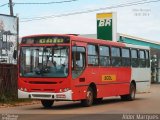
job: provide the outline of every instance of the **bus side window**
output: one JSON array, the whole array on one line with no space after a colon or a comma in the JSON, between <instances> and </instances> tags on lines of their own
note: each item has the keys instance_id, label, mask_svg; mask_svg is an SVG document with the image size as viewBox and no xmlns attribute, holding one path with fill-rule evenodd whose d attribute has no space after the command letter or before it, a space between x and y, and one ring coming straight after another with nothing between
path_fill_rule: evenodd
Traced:
<instances>
[{"instance_id":1,"label":"bus side window","mask_svg":"<svg viewBox=\"0 0 160 120\"><path fill-rule=\"evenodd\" d=\"M98 66L99 62L98 57L98 45L88 45L88 65L91 66Z\"/></svg>"},{"instance_id":2,"label":"bus side window","mask_svg":"<svg viewBox=\"0 0 160 120\"><path fill-rule=\"evenodd\" d=\"M130 66L131 63L130 58L130 49L128 48L122 48L122 66Z\"/></svg>"},{"instance_id":3,"label":"bus side window","mask_svg":"<svg viewBox=\"0 0 160 120\"><path fill-rule=\"evenodd\" d=\"M109 55L110 51L109 47L105 46L99 46L100 56L100 66L110 66L110 53Z\"/></svg>"},{"instance_id":4,"label":"bus side window","mask_svg":"<svg viewBox=\"0 0 160 120\"><path fill-rule=\"evenodd\" d=\"M121 59L120 52L120 48L114 47L112 47L111 50L112 62L112 66L117 66L115 67L121 66Z\"/></svg>"},{"instance_id":5,"label":"bus side window","mask_svg":"<svg viewBox=\"0 0 160 120\"><path fill-rule=\"evenodd\" d=\"M139 53L139 66L142 67L146 67L145 56L145 51L144 50L140 50Z\"/></svg>"},{"instance_id":6,"label":"bus side window","mask_svg":"<svg viewBox=\"0 0 160 120\"><path fill-rule=\"evenodd\" d=\"M146 56L146 61L145 59L146 63L146 67L150 67L150 62L149 51L146 50L145 52Z\"/></svg>"},{"instance_id":7,"label":"bus side window","mask_svg":"<svg viewBox=\"0 0 160 120\"><path fill-rule=\"evenodd\" d=\"M138 51L136 49L132 49L131 52L131 61L132 67L138 67L139 65L139 63L138 60L139 62L138 57Z\"/></svg>"},{"instance_id":8,"label":"bus side window","mask_svg":"<svg viewBox=\"0 0 160 120\"><path fill-rule=\"evenodd\" d=\"M85 48L83 47L72 47L72 77L75 78L77 78L80 74L81 76L81 74L85 68L86 64L86 55Z\"/></svg>"}]
</instances>

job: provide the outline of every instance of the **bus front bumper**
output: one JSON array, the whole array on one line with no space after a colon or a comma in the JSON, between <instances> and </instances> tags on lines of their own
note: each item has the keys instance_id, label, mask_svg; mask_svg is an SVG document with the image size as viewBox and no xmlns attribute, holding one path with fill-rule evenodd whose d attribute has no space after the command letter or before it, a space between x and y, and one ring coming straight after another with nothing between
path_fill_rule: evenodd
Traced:
<instances>
[{"instance_id":1,"label":"bus front bumper","mask_svg":"<svg viewBox=\"0 0 160 120\"><path fill-rule=\"evenodd\" d=\"M25 92L18 89L18 98L24 98L39 99L54 100L72 100L72 92L73 94L72 90L68 90L67 92L55 93L41 92Z\"/></svg>"}]
</instances>

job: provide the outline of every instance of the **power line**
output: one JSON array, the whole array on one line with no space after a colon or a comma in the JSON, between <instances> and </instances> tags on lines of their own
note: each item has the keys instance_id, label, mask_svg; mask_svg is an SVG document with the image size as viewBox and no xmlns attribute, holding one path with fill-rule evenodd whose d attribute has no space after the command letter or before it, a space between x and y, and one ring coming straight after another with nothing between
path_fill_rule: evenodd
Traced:
<instances>
[{"instance_id":1,"label":"power line","mask_svg":"<svg viewBox=\"0 0 160 120\"><path fill-rule=\"evenodd\" d=\"M59 14L61 15L53 15L40 17L24 18L21 19L25 20L26 18L26 20L31 19L42 19L48 17L54 17L63 15L64 14ZM72 15L76 14L80 14L84 12L85 13L87 13L91 11L92 9L90 10L83 11L79 12L67 13L65 15L67 14L71 15L74 14ZM121 4L119 5L124 5L129 4L143 2L148 0L141 0L139 1L132 2L130 3ZM95 10L99 11L96 9L94 9L93 10L94 13L94 10L97 11ZM113 7L115 6L111 6L109 7ZM100 9L102 8L97 8ZM107 8L109 8L108 6ZM105 8L106 8L106 7L105 6Z\"/></svg>"},{"instance_id":2,"label":"power line","mask_svg":"<svg viewBox=\"0 0 160 120\"><path fill-rule=\"evenodd\" d=\"M28 22L38 20L43 20L52 18L61 17L74 15L88 13L99 11L108 9L119 8L131 6L145 4L149 3L160 2L160 0L155 0L149 1L145 0L141 0L141 1L134 2L123 4L121 4L113 6L106 7L102 8L92 9L84 11L75 12L62 14L56 15L45 16L41 17L27 18L21 18L23 19L27 19L19 22Z\"/></svg>"},{"instance_id":3,"label":"power line","mask_svg":"<svg viewBox=\"0 0 160 120\"><path fill-rule=\"evenodd\" d=\"M24 5L22 4L27 5L41 5L54 4L64 3L77 1L79 0L66 0L64 1L59 1L49 2L37 3L39 2L35 3L22 3L18 2L20 3L16 2L18 3L15 2L14 4L20 5Z\"/></svg>"},{"instance_id":4,"label":"power line","mask_svg":"<svg viewBox=\"0 0 160 120\"><path fill-rule=\"evenodd\" d=\"M34 3L29 3L25 2L27 3L23 2L24 3L20 2L13 2L13 5L45 5L56 4L67 3L77 1L79 0L65 0L63 1L56 1L48 2L38 3L40 2ZM10 3L7 3L0 5L0 7L3 7L9 4Z\"/></svg>"},{"instance_id":5,"label":"power line","mask_svg":"<svg viewBox=\"0 0 160 120\"><path fill-rule=\"evenodd\" d=\"M0 5L0 7L2 7L8 5L8 3L7 3Z\"/></svg>"}]
</instances>

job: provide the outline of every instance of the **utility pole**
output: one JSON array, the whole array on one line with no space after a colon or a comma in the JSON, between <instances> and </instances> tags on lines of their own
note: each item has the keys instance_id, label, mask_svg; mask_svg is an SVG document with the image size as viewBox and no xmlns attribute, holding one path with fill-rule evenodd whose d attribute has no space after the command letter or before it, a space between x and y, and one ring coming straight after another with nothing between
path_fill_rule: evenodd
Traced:
<instances>
[{"instance_id":1,"label":"utility pole","mask_svg":"<svg viewBox=\"0 0 160 120\"><path fill-rule=\"evenodd\" d=\"M10 13L11 16L14 16L13 11L13 5L12 0L9 0Z\"/></svg>"}]
</instances>

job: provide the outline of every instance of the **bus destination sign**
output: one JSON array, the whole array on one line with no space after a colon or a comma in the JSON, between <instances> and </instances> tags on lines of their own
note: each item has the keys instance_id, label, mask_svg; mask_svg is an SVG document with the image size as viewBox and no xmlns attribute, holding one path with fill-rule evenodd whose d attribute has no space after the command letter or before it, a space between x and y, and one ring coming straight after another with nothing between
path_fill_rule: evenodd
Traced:
<instances>
[{"instance_id":1,"label":"bus destination sign","mask_svg":"<svg viewBox=\"0 0 160 120\"><path fill-rule=\"evenodd\" d=\"M69 37L64 37L60 36L56 37L58 36L54 37L39 37L25 38L22 39L22 44L58 44L69 43L70 39L69 41Z\"/></svg>"}]
</instances>

